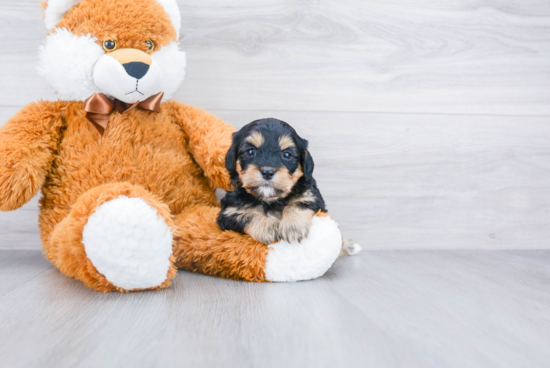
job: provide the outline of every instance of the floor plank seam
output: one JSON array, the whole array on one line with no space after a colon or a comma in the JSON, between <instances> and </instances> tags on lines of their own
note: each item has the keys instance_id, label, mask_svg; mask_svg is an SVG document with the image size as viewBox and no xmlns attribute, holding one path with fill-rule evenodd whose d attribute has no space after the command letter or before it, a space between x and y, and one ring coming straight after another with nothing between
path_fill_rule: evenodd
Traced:
<instances>
[{"instance_id":1,"label":"floor plank seam","mask_svg":"<svg viewBox=\"0 0 550 368\"><path fill-rule=\"evenodd\" d=\"M17 289L21 286L22 286L33 280L44 273L45 272L51 270L53 267L53 265L50 265L49 267L38 273L32 277L20 283L13 286L12 288L1 294L0 293L0 297L3 297L8 295Z\"/></svg>"}]
</instances>

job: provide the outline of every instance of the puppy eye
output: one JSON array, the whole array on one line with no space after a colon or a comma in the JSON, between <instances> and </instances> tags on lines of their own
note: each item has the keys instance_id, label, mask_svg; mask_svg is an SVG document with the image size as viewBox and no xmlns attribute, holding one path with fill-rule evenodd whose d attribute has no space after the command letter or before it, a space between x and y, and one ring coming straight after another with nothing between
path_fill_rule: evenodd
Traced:
<instances>
[{"instance_id":1,"label":"puppy eye","mask_svg":"<svg viewBox=\"0 0 550 368\"><path fill-rule=\"evenodd\" d=\"M283 152L282 154L282 158L285 160L289 160L293 157L292 156L289 152Z\"/></svg>"},{"instance_id":2,"label":"puppy eye","mask_svg":"<svg viewBox=\"0 0 550 368\"><path fill-rule=\"evenodd\" d=\"M256 154L256 150L254 149L251 149L247 150L245 154L246 154L246 156L250 157L254 157Z\"/></svg>"},{"instance_id":3,"label":"puppy eye","mask_svg":"<svg viewBox=\"0 0 550 368\"><path fill-rule=\"evenodd\" d=\"M149 40L145 41L145 42L148 49L149 50L154 50L155 46L155 44L150 40Z\"/></svg>"},{"instance_id":4,"label":"puppy eye","mask_svg":"<svg viewBox=\"0 0 550 368\"><path fill-rule=\"evenodd\" d=\"M108 52L113 51L117 48L117 41L113 40L107 40L103 42L103 46L104 50Z\"/></svg>"}]
</instances>

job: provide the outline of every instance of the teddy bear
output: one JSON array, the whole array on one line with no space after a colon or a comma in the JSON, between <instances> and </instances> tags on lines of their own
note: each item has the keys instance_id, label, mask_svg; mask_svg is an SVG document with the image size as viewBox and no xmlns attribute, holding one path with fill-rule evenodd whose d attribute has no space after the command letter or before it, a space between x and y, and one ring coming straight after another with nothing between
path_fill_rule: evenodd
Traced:
<instances>
[{"instance_id":1,"label":"teddy bear","mask_svg":"<svg viewBox=\"0 0 550 368\"><path fill-rule=\"evenodd\" d=\"M0 211L10 211L19 208L41 191L39 222L43 253L61 272L98 291L129 291L166 288L179 269L225 278L252 281L297 281L317 278L328 270L340 253L343 238L335 221L326 215L313 218L310 236L299 244L280 243L265 245L244 234L221 230L215 222L220 209L214 188L230 189L230 179L223 163L235 128L201 109L170 100L185 76L186 58L178 43L181 19L176 0L49 0L43 4L48 35L39 51L38 73L54 88L59 99L55 101L39 101L27 105L0 128Z\"/></svg>"}]
</instances>

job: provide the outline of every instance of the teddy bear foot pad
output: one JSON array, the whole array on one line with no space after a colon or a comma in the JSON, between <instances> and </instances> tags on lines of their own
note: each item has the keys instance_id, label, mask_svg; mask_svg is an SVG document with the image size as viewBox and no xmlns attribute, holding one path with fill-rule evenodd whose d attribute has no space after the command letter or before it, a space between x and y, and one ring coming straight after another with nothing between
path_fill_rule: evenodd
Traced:
<instances>
[{"instance_id":1,"label":"teddy bear foot pad","mask_svg":"<svg viewBox=\"0 0 550 368\"><path fill-rule=\"evenodd\" d=\"M98 272L105 276L113 285L127 290L152 288L160 285L166 280L170 265L170 257L172 253L172 233L170 228L157 212L142 199L122 196L101 205L90 217L83 231L83 242L87 256L91 261Z\"/></svg>"},{"instance_id":2,"label":"teddy bear foot pad","mask_svg":"<svg viewBox=\"0 0 550 368\"><path fill-rule=\"evenodd\" d=\"M267 256L266 271L266 280L277 282L290 282L314 279L324 275L338 257L342 247L342 236L337 224L334 220L327 216L323 217L315 216L312 221L312 225L308 238L300 243L289 243L285 241L270 245L270 250Z\"/></svg>"}]
</instances>

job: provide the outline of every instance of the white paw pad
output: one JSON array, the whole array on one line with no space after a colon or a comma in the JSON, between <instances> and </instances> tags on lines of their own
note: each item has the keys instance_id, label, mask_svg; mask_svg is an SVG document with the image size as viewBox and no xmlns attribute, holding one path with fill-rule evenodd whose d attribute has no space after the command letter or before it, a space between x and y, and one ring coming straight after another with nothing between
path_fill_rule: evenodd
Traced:
<instances>
[{"instance_id":1,"label":"white paw pad","mask_svg":"<svg viewBox=\"0 0 550 368\"><path fill-rule=\"evenodd\" d=\"M265 271L267 281L288 282L314 279L323 275L332 265L339 255L342 247L342 238L341 233L336 222L329 217L319 217L317 216L312 219L312 226L309 233L308 238L299 243L290 243L283 241L270 245L271 248L267 256L267 262Z\"/></svg>"},{"instance_id":2,"label":"white paw pad","mask_svg":"<svg viewBox=\"0 0 550 368\"><path fill-rule=\"evenodd\" d=\"M166 279L170 264L169 258L172 252L172 235L171 230L164 220L158 215L157 211L140 198L130 198L122 196L99 206L88 220L83 231L83 243L87 255L99 273L105 276L115 286L128 290L149 288L161 285Z\"/></svg>"}]
</instances>

